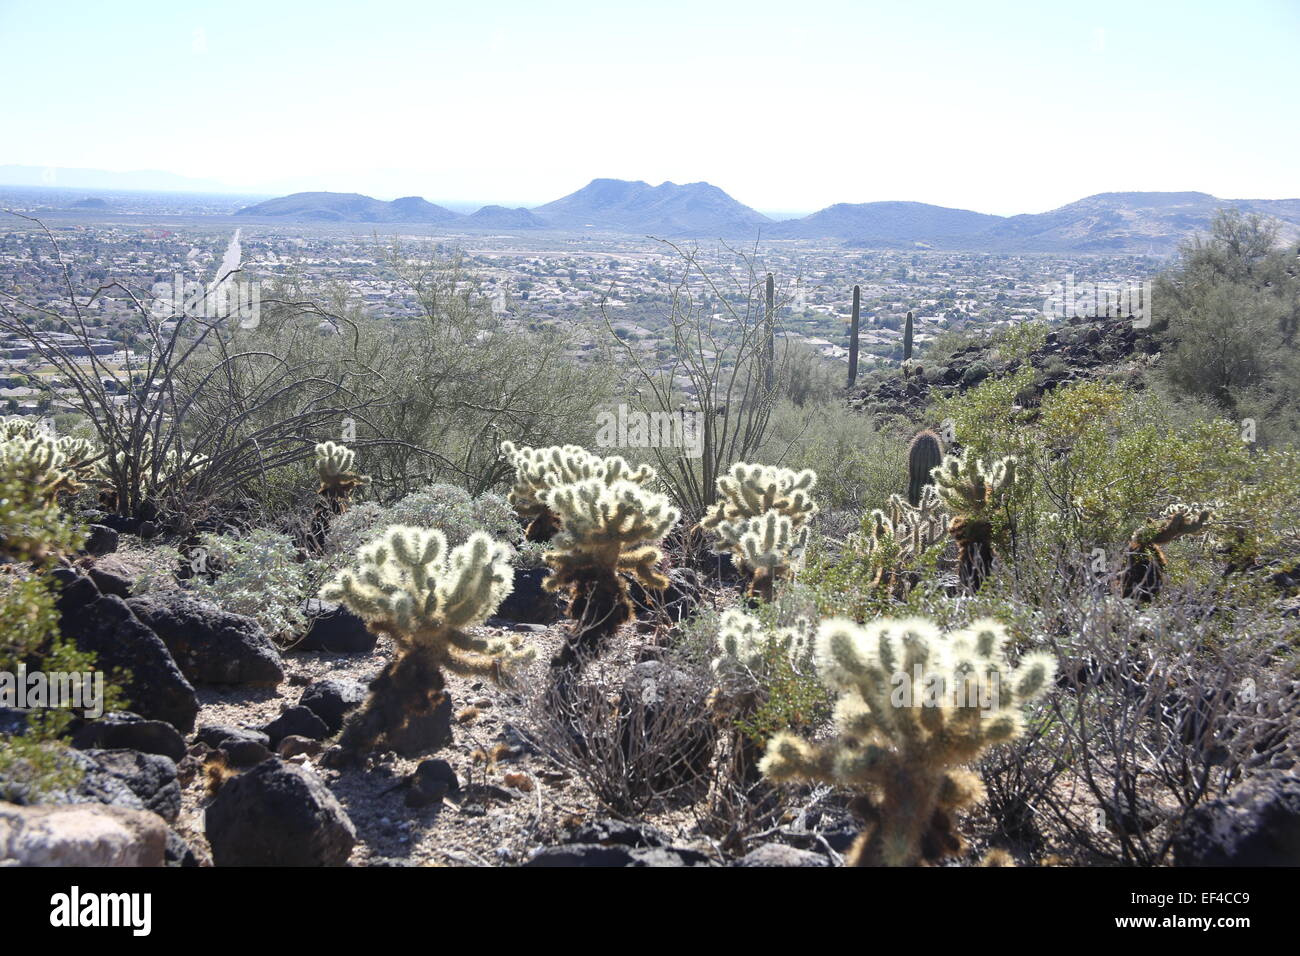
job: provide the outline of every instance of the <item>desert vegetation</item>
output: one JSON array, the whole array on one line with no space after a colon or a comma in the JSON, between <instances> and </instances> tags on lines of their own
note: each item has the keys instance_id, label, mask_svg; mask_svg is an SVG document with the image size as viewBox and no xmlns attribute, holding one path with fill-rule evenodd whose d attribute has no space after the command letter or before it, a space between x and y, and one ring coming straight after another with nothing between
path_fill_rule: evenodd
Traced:
<instances>
[{"instance_id":1,"label":"desert vegetation","mask_svg":"<svg viewBox=\"0 0 1300 956\"><path fill-rule=\"evenodd\" d=\"M939 344L916 357L909 311L904 365L851 384L782 337L777 282L749 255L723 275L682 249L680 283L665 303L671 360L653 367L606 322L594 360L554 328L503 331L457 260L393 246L385 256L422 305L407 321L378 323L341 290L276 287L257 326L181 311L164 320L137 298L138 365L112 370L78 343L86 304L113 286L81 292L72 262L64 305L0 300L0 329L20 336L72 386L71 407L46 421L11 417L0 428L0 671L98 672L107 680L103 714L7 705L0 713L0 798L17 803L95 800L106 754L135 751L157 772L128 790L168 821L176 862L370 863L401 857L420 862L719 864L767 859L802 865L1059 865L1275 862L1265 840L1225 838L1214 824L1245 793L1256 807L1293 806L1300 691L1300 448L1295 445L1297 260L1263 221L1226 213L1157 283L1158 322L1139 330L1122 317L1026 326L984 346ZM692 415L699 443L598 445L595 410L621 405L639 413ZM301 783L300 817L266 816L279 774ZM1131 347L1086 364L1070 358L1116 339ZM909 404L884 412L860 396L906 394ZM70 336L52 340L39 317Z\"/></svg>"}]
</instances>

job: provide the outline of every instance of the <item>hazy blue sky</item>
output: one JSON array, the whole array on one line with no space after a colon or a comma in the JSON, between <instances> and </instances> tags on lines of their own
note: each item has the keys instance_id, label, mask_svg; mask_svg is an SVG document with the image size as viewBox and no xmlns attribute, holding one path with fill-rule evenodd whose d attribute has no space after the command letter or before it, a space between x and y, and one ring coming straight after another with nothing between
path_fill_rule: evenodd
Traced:
<instances>
[{"instance_id":1,"label":"hazy blue sky","mask_svg":"<svg viewBox=\"0 0 1300 956\"><path fill-rule=\"evenodd\" d=\"M357 2L96 2L0 0L0 164L161 170L274 192L313 189L534 204L572 191L596 176L678 182L708 180L760 210L810 210L835 202L911 199L1002 214L1043 211L1095 192L1119 190L1202 190L1227 198L1300 197L1300 0L1212 2L853 2L849 0L600 2L384 0Z\"/></svg>"}]
</instances>

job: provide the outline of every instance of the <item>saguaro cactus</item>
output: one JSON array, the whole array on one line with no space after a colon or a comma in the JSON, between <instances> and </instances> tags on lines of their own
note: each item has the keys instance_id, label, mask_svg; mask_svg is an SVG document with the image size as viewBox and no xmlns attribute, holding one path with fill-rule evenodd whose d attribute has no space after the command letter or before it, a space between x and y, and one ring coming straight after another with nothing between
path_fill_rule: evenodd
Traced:
<instances>
[{"instance_id":1,"label":"saguaro cactus","mask_svg":"<svg viewBox=\"0 0 1300 956\"><path fill-rule=\"evenodd\" d=\"M914 507L920 503L922 490L933 483L932 471L941 464L944 454L944 444L937 432L927 429L917 433L910 443L908 453L908 463L909 481L907 497L908 503Z\"/></svg>"},{"instance_id":2,"label":"saguaro cactus","mask_svg":"<svg viewBox=\"0 0 1300 956\"><path fill-rule=\"evenodd\" d=\"M1164 510L1160 516L1147 522L1135 531L1127 547L1126 563L1119 580L1122 595L1148 601L1158 595L1163 585L1167 559L1160 545L1169 543L1179 537L1197 533L1213 518L1214 512L1208 507L1186 504L1173 504Z\"/></svg>"},{"instance_id":3,"label":"saguaro cactus","mask_svg":"<svg viewBox=\"0 0 1300 956\"><path fill-rule=\"evenodd\" d=\"M819 510L811 495L818 476L811 470L796 472L784 468L738 462L733 465L728 475L717 480L719 500L698 524L702 529L715 531L723 549L731 552L738 567L751 573L751 595L768 601L772 599L775 582L789 576L806 546L809 534L809 523Z\"/></svg>"},{"instance_id":4,"label":"saguaro cactus","mask_svg":"<svg viewBox=\"0 0 1300 956\"><path fill-rule=\"evenodd\" d=\"M657 544L681 517L665 496L622 478L607 483L603 475L551 488L542 494L542 503L558 517L560 529L544 559L553 571L543 586L570 595L569 613L579 626L551 663L558 668L569 668L581 663L581 655L598 650L603 641L634 614L625 579L632 578L648 589L664 589L669 582L657 566L663 558Z\"/></svg>"},{"instance_id":5,"label":"saguaro cactus","mask_svg":"<svg viewBox=\"0 0 1300 956\"><path fill-rule=\"evenodd\" d=\"M848 378L847 387L852 388L856 381L858 367L860 324L860 285L854 285L852 296L852 306L848 347Z\"/></svg>"},{"instance_id":6,"label":"saguaro cactus","mask_svg":"<svg viewBox=\"0 0 1300 956\"><path fill-rule=\"evenodd\" d=\"M445 683L442 671L500 679L503 669L530 659L531 651L523 649L518 641L490 640L469 635L466 629L482 623L511 591L513 578L508 547L476 532L464 544L450 551L440 530L392 525L358 552L356 567L343 571L320 591L323 598L344 604L377 632L391 637L396 645L394 656L370 686L370 697L348 718L341 735L338 762L354 761L378 741L401 732L413 717L431 712L441 701Z\"/></svg>"},{"instance_id":7,"label":"saguaro cactus","mask_svg":"<svg viewBox=\"0 0 1300 956\"><path fill-rule=\"evenodd\" d=\"M984 792L979 777L966 768L989 746L1016 738L1022 727L1021 707L1050 686L1056 661L1043 653L1027 654L1013 670L1005 658L1006 630L998 623L985 620L946 636L924 619L878 620L862 628L846 619L823 622L815 643L814 657L821 681L838 695L835 738L813 742L785 732L771 739L759 769L773 782L819 782L847 788L858 795L852 807L865 824L846 861L853 866L905 866L933 862L961 851L961 840L955 829L954 812L979 800Z\"/></svg>"},{"instance_id":8,"label":"saguaro cactus","mask_svg":"<svg viewBox=\"0 0 1300 956\"><path fill-rule=\"evenodd\" d=\"M913 353L914 337L913 312L909 310L906 314L903 342L903 361L910 361Z\"/></svg>"},{"instance_id":9,"label":"saguaro cactus","mask_svg":"<svg viewBox=\"0 0 1300 956\"><path fill-rule=\"evenodd\" d=\"M993 516L1005 502L1015 479L1015 460L1012 456L997 461L987 471L980 459L970 460L964 453L960 456L948 455L932 473L939 499L954 513L947 530L959 545L959 577L963 585L973 590L979 589L993 562Z\"/></svg>"}]
</instances>

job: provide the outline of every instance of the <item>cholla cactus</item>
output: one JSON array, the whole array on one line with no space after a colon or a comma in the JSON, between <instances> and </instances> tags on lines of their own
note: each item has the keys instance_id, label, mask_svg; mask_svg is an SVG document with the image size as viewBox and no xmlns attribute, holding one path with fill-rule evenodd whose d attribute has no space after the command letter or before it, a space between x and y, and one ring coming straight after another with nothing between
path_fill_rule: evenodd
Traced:
<instances>
[{"instance_id":1,"label":"cholla cactus","mask_svg":"<svg viewBox=\"0 0 1300 956\"><path fill-rule=\"evenodd\" d=\"M910 579L907 569L931 547L941 540L947 529L949 518L941 509L938 493L933 486L927 485L920 492L918 505L914 507L897 494L891 496L888 512L877 509L872 511L863 522L864 544L872 570L871 585L901 597L906 593Z\"/></svg>"},{"instance_id":2,"label":"cholla cactus","mask_svg":"<svg viewBox=\"0 0 1300 956\"><path fill-rule=\"evenodd\" d=\"M810 495L818 476L811 470L796 472L784 468L738 462L732 466L730 473L716 481L720 499L698 524L701 528L715 531L722 547L731 552L738 567L751 575L751 594L768 601L772 600L775 581L788 577L796 565L808 541L809 523L819 509Z\"/></svg>"},{"instance_id":3,"label":"cholla cactus","mask_svg":"<svg viewBox=\"0 0 1300 956\"><path fill-rule=\"evenodd\" d=\"M751 682L754 674L762 669L772 652L778 653L796 666L808 656L810 645L804 628L794 627L765 628L759 619L739 609L729 609L722 616L716 641L718 656L711 661L712 669L723 683L730 684Z\"/></svg>"},{"instance_id":4,"label":"cholla cactus","mask_svg":"<svg viewBox=\"0 0 1300 956\"><path fill-rule=\"evenodd\" d=\"M1167 507L1160 516L1145 523L1135 531L1127 547L1126 563L1119 582L1123 597L1136 597L1141 600L1151 600L1158 594L1162 587L1168 560L1160 546L1183 536L1198 533L1214 516L1213 509L1201 505L1176 503Z\"/></svg>"},{"instance_id":5,"label":"cholla cactus","mask_svg":"<svg viewBox=\"0 0 1300 956\"><path fill-rule=\"evenodd\" d=\"M657 474L649 465L643 465L635 469L621 456L599 457L576 445L541 447L517 446L506 440L499 447L515 469L515 481L508 498L519 517L530 522L524 540L535 542L549 541L559 528L559 519L545 504L543 497L552 488L591 479L600 479L609 484L622 480L645 486L653 481Z\"/></svg>"},{"instance_id":6,"label":"cholla cactus","mask_svg":"<svg viewBox=\"0 0 1300 956\"><path fill-rule=\"evenodd\" d=\"M946 636L924 619L879 620L862 627L845 619L824 621L815 642L814 657L821 681L839 696L836 711L836 737L814 743L788 733L772 738L759 768L772 781L822 782L846 788L859 794L853 808L867 824L848 855L851 866L910 865L937 860L961 850L952 813L982 797L980 778L966 768L989 746L1016 738L1022 728L1021 706L1044 692L1054 676L1055 660L1041 653L1027 654L1013 671L1005 660L1006 631L999 623L985 620Z\"/></svg>"},{"instance_id":7,"label":"cholla cactus","mask_svg":"<svg viewBox=\"0 0 1300 956\"><path fill-rule=\"evenodd\" d=\"M1014 483L1016 460L1012 457L1002 458L986 470L981 459L969 459L964 453L960 456L950 455L932 472L939 500L951 510L954 516L948 524L948 531L959 545L959 576L962 584L977 591L993 562L993 516L1003 505Z\"/></svg>"},{"instance_id":8,"label":"cholla cactus","mask_svg":"<svg viewBox=\"0 0 1300 956\"><path fill-rule=\"evenodd\" d=\"M9 474L31 485L41 499L50 505L56 505L59 494L73 494L82 488L58 440L38 430L24 431L10 429L11 436L0 441L0 458Z\"/></svg>"},{"instance_id":9,"label":"cholla cactus","mask_svg":"<svg viewBox=\"0 0 1300 956\"><path fill-rule=\"evenodd\" d=\"M315 446L315 467L320 479L318 494L332 501L340 501L345 509L347 500L355 489L369 483L370 479L353 471L356 457L355 452L339 442L326 441Z\"/></svg>"},{"instance_id":10,"label":"cholla cactus","mask_svg":"<svg viewBox=\"0 0 1300 956\"><path fill-rule=\"evenodd\" d=\"M444 685L443 668L454 673L501 677L502 669L527 660L530 655L516 643L472 637L466 630L483 622L513 588L509 548L478 532L463 545L449 551L441 531L393 525L360 550L355 568L343 571L320 591L323 598L344 604L377 632L391 636L396 645L395 656L371 684L368 701L348 718L340 739L342 759L354 759L386 735L399 733L411 717L432 711L441 700Z\"/></svg>"},{"instance_id":11,"label":"cholla cactus","mask_svg":"<svg viewBox=\"0 0 1300 956\"><path fill-rule=\"evenodd\" d=\"M370 478L354 472L356 453L343 444L328 441L315 445L315 466L320 482L317 492L319 499L314 509L310 527L310 545L317 554L323 551L333 517L347 513L353 491L369 483Z\"/></svg>"},{"instance_id":12,"label":"cholla cactus","mask_svg":"<svg viewBox=\"0 0 1300 956\"><path fill-rule=\"evenodd\" d=\"M579 662L579 651L593 651L634 613L626 583L629 578L649 589L663 589L669 582L657 566L663 558L657 544L681 517L666 497L630 480L618 479L608 484L603 476L550 488L541 495L542 504L557 516L561 528L544 560L554 570L544 584L549 590L568 592L570 600L569 614L581 625L552 663L567 668Z\"/></svg>"}]
</instances>

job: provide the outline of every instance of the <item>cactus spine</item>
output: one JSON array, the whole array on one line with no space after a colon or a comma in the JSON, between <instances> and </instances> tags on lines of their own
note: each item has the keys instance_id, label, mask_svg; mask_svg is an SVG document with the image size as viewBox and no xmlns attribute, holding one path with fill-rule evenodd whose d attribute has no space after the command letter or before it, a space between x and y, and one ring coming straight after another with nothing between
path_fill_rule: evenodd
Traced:
<instances>
[{"instance_id":1,"label":"cactus spine","mask_svg":"<svg viewBox=\"0 0 1300 956\"><path fill-rule=\"evenodd\" d=\"M904 335L903 340L903 361L906 362L911 360L913 352L914 338L913 312L909 310L906 314Z\"/></svg>"},{"instance_id":2,"label":"cactus spine","mask_svg":"<svg viewBox=\"0 0 1300 956\"><path fill-rule=\"evenodd\" d=\"M359 550L355 567L343 571L321 590L321 597L347 606L377 632L393 638L395 654L370 686L371 693L365 704L348 717L340 738L340 761L356 760L377 742L399 733L413 717L431 712L441 701L445 684L443 670L469 675L486 675L499 680L503 669L526 660L532 655L515 643L472 636L466 630L483 622L510 592L513 579L509 548L478 531L462 545L449 551L442 531L392 525Z\"/></svg>"},{"instance_id":3,"label":"cactus spine","mask_svg":"<svg viewBox=\"0 0 1300 956\"><path fill-rule=\"evenodd\" d=\"M920 502L923 489L933 483L931 472L941 464L945 450L941 437L932 430L926 429L917 433L910 443L908 453L908 463L909 481L907 499L911 506L916 507Z\"/></svg>"},{"instance_id":4,"label":"cactus spine","mask_svg":"<svg viewBox=\"0 0 1300 956\"><path fill-rule=\"evenodd\" d=\"M964 454L948 455L932 473L940 501L954 513L947 529L959 546L959 577L962 584L973 591L978 590L988 573L993 561L993 517L1005 503L1014 482L1016 460L1012 457L1002 458L986 470L981 459L970 459Z\"/></svg>"},{"instance_id":5,"label":"cactus spine","mask_svg":"<svg viewBox=\"0 0 1300 956\"><path fill-rule=\"evenodd\" d=\"M848 362L849 366L847 387L852 388L856 381L858 364L859 346L860 308L860 285L854 285L852 296L852 306L848 347Z\"/></svg>"},{"instance_id":6,"label":"cactus spine","mask_svg":"<svg viewBox=\"0 0 1300 956\"><path fill-rule=\"evenodd\" d=\"M1199 532L1214 516L1213 510L1207 507L1187 504L1173 504L1166 508L1160 516L1147 522L1136 530L1128 544L1125 567L1120 577L1121 595L1147 601L1157 596L1162 588L1167 566L1167 559L1160 545L1169 543L1179 537Z\"/></svg>"},{"instance_id":7,"label":"cactus spine","mask_svg":"<svg viewBox=\"0 0 1300 956\"><path fill-rule=\"evenodd\" d=\"M961 851L961 841L955 829L954 812L981 799L983 788L978 776L965 768L989 746L1015 738L1022 728L1021 707L1050 686L1056 662L1044 654L1027 654L1013 671L1005 660L1006 631L994 621L981 621L946 637L924 619L878 620L862 628L847 619L824 621L816 639L814 657L821 682L838 694L835 738L813 742L788 733L772 738L759 768L772 781L820 782L847 788L858 795L852 806L866 825L851 849L847 863L857 866L905 866L933 862Z\"/></svg>"},{"instance_id":8,"label":"cactus spine","mask_svg":"<svg viewBox=\"0 0 1300 956\"><path fill-rule=\"evenodd\" d=\"M722 549L730 551L737 566L751 575L750 595L766 601L772 600L775 582L789 577L801 556L809 537L809 523L819 509L810 495L818 477L811 469L796 473L789 469L736 462L727 476L717 479L719 500L699 523L699 527L716 532Z\"/></svg>"}]
</instances>

